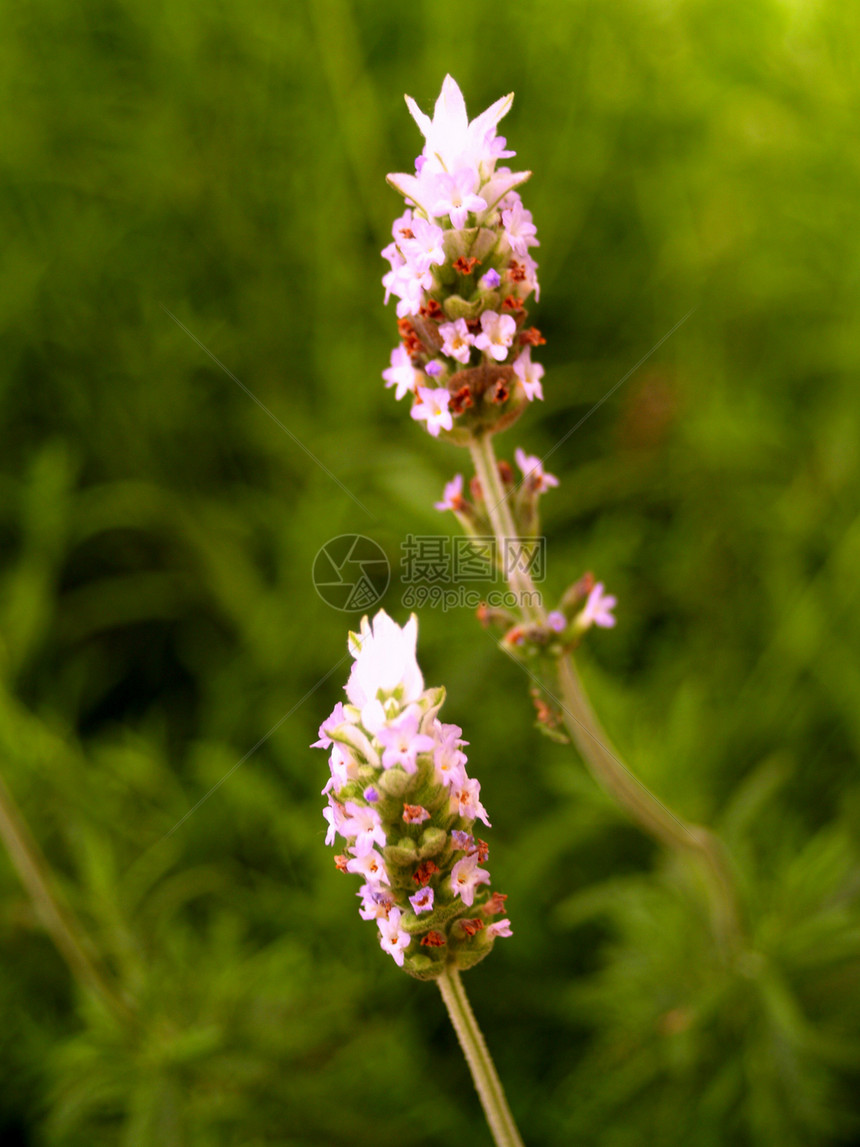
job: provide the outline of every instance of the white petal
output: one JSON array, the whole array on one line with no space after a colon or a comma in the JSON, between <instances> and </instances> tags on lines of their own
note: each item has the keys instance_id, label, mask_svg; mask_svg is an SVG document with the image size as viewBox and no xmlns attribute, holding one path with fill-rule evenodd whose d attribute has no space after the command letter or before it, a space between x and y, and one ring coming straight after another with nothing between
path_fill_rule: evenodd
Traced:
<instances>
[{"instance_id":1,"label":"white petal","mask_svg":"<svg viewBox=\"0 0 860 1147\"><path fill-rule=\"evenodd\" d=\"M428 116L422 112L412 97L406 95L405 99L410 112L418 125L423 135L427 138L432 127L432 122Z\"/></svg>"},{"instance_id":2,"label":"white petal","mask_svg":"<svg viewBox=\"0 0 860 1147\"><path fill-rule=\"evenodd\" d=\"M460 89L456 82L449 74L445 76L440 95L435 104L433 126L435 132L439 132L445 136L462 136L467 132L469 124L464 98Z\"/></svg>"},{"instance_id":3,"label":"white petal","mask_svg":"<svg viewBox=\"0 0 860 1147\"><path fill-rule=\"evenodd\" d=\"M430 212L423 200L431 190L427 183L414 176L403 173L389 173L386 177L388 183L406 198L414 202L429 216Z\"/></svg>"},{"instance_id":4,"label":"white petal","mask_svg":"<svg viewBox=\"0 0 860 1147\"><path fill-rule=\"evenodd\" d=\"M528 171L515 173L502 173L494 175L491 179L480 188L481 195L486 201L488 205L488 210L492 209L510 190L529 179L532 173Z\"/></svg>"}]
</instances>

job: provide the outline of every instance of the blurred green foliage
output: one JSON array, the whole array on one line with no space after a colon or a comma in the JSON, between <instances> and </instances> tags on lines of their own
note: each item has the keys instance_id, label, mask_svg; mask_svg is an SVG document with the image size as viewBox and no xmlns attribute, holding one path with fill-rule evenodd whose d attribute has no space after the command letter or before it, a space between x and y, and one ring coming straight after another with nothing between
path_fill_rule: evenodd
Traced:
<instances>
[{"instance_id":1,"label":"blurred green foliage","mask_svg":"<svg viewBox=\"0 0 860 1147\"><path fill-rule=\"evenodd\" d=\"M466 612L424 611L419 649L427 683L447 685L446 717L463 725L491 817L494 884L508 892L515 935L465 981L529 1144L827 1145L857 1142L860 993L860 785L858 284L860 280L857 8L831 0L544 0L515 4L323 0L196 4L188 0L38 0L5 9L0 55L0 340L0 766L72 905L141 1014L134 1031L121 1030L75 987L4 856L0 856L0 1134L4 1143L59 1145L422 1145L488 1135L437 992L397 974L323 846L324 757L307 749L345 681L346 617L315 596L309 570L319 546L344 531L375 537L396 566L405 534L454 529L431 505L466 456L415 427L379 380L396 338L393 309L382 308L380 251L399 206L384 173L409 169L421 143L401 93L429 108L449 70L475 113L512 88L518 97L503 130L534 177L523 194L539 225L546 402L498 443L544 455L691 309L688 319L550 458L563 486L545 499L550 594L591 567L620 599L618 629L591 640L582 666L605 724L640 776L683 815L715 825L731 849L749 920L749 952L728 968L714 954L695 873L657 850L597 792L570 751L535 734L524 681ZM172 312L291 432L285 434L162 309ZM401 616L396 577L383 604ZM301 450L320 458L366 511Z\"/></svg>"}]
</instances>

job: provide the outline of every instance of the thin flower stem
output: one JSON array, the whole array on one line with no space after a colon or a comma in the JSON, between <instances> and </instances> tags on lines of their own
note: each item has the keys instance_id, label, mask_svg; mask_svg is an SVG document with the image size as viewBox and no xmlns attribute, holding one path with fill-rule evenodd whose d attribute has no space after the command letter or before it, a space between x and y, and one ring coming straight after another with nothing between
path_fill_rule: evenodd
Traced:
<instances>
[{"instance_id":1,"label":"thin flower stem","mask_svg":"<svg viewBox=\"0 0 860 1147\"><path fill-rule=\"evenodd\" d=\"M721 841L706 827L688 823L664 805L625 765L600 724L587 696L571 655L558 658L559 704L568 733L593 777L627 812L637 824L662 844L676 851L696 856L703 865L710 891L715 935L725 951L736 951L741 942L742 928L736 888L729 861ZM501 549L504 538L514 538L517 533L506 492L502 485L490 435L484 435L471 443L471 452L491 525ZM541 623L546 617L539 595L528 571L517 568L510 572L510 584L520 603L524 621Z\"/></svg>"},{"instance_id":2,"label":"thin flower stem","mask_svg":"<svg viewBox=\"0 0 860 1147\"><path fill-rule=\"evenodd\" d=\"M502 484L490 434L471 439L470 448L475 471L481 486L482 495L500 552L504 551L505 539L515 539L518 535L508 501L508 496ZM517 597L524 615L528 620L539 621L544 619L543 609L539 604L540 598L528 572L520 569L518 563L509 571L511 588Z\"/></svg>"},{"instance_id":3,"label":"thin flower stem","mask_svg":"<svg viewBox=\"0 0 860 1147\"><path fill-rule=\"evenodd\" d=\"M524 1147L506 1099L505 1094L484 1039L468 1000L458 971L452 968L445 971L437 980L444 1001L469 1067L496 1147Z\"/></svg>"},{"instance_id":4,"label":"thin flower stem","mask_svg":"<svg viewBox=\"0 0 860 1147\"><path fill-rule=\"evenodd\" d=\"M130 1007L110 986L103 971L99 967L92 945L82 925L72 913L61 905L52 889L48 866L1 776L0 777L0 835L21 881L29 895L47 932L78 982L102 1002L115 1017L124 1023L130 1022L134 1016Z\"/></svg>"}]
</instances>

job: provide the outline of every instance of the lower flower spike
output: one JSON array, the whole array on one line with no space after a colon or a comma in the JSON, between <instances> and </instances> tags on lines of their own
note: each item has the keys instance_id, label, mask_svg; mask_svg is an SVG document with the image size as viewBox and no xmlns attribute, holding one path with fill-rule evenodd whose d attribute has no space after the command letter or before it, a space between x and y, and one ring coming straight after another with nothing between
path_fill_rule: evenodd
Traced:
<instances>
[{"instance_id":1,"label":"lower flower spike","mask_svg":"<svg viewBox=\"0 0 860 1147\"><path fill-rule=\"evenodd\" d=\"M487 955L497 937L511 935L509 920L484 923L504 910L504 896L490 891L486 842L474 838L475 819L490 823L480 799L480 783L467 775L462 730L437 718L445 690L425 687L415 655L416 619L401 628L381 610L371 623L365 618L358 634L350 634L349 649L355 659L346 689L348 704L339 703L320 729L319 747L330 750L330 779L325 788L328 845L340 836L347 843L335 860L339 870L362 877L360 916L376 923L380 945L404 970L419 979L435 979L448 969L469 968Z\"/></svg>"}]
</instances>

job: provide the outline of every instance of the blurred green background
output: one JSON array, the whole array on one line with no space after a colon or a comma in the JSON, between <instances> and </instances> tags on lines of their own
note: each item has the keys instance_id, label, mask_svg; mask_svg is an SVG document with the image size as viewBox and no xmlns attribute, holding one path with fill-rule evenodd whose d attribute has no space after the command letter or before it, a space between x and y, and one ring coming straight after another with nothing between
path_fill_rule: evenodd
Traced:
<instances>
[{"instance_id":1,"label":"blurred green background","mask_svg":"<svg viewBox=\"0 0 860 1147\"><path fill-rule=\"evenodd\" d=\"M617 629L590 638L581 666L606 726L639 775L684 816L715 825L731 849L749 920L749 953L729 968L716 959L696 878L643 837L595 788L572 753L535 732L525 680L467 611L422 611L419 652L427 683L447 685L446 719L462 724L490 817L494 886L507 892L515 934L465 980L528 1144L610 1147L859 1144L860 748L860 508L858 10L837 0L546 0L505 4L372 0L148 0L5 3L0 55L0 435L0 768L70 903L141 1016L137 1028L118 1027L77 986L43 930L6 856L0 854L0 1139L11 1145L424 1145L490 1140L437 991L396 972L323 844L324 755L307 748L346 680L345 632L360 619L326 607L310 582L314 554L333 535L358 531L377 540L396 567L406 533L456 532L431 506L466 454L425 435L379 379L396 339L394 307L382 308L380 252L400 204L384 174L410 169L421 142L401 96L430 109L446 71L457 77L473 115L513 88L517 101L501 129L533 177L522 192L539 228L546 401L497 443L545 454L693 307L696 311L547 461L563 484L544 499L550 596L589 568L619 597ZM363 503L366 513L166 314L166 307ZM171 836L164 835L271 730L275 730ZM382 604L403 621L397 577Z\"/></svg>"}]
</instances>

